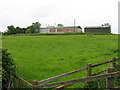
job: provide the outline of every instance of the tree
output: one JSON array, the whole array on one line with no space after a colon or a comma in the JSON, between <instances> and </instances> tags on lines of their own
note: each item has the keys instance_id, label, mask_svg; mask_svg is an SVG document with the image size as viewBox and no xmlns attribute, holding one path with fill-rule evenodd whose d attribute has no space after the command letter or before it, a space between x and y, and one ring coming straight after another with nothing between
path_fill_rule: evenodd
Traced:
<instances>
[{"instance_id":1,"label":"tree","mask_svg":"<svg viewBox=\"0 0 120 90\"><path fill-rule=\"evenodd\" d=\"M32 25L36 33L38 33L40 29L41 24L38 22L34 22L36 23L32 23Z\"/></svg>"},{"instance_id":2,"label":"tree","mask_svg":"<svg viewBox=\"0 0 120 90\"><path fill-rule=\"evenodd\" d=\"M58 28L60 26L65 26L62 24L57 24Z\"/></svg>"},{"instance_id":3,"label":"tree","mask_svg":"<svg viewBox=\"0 0 120 90\"><path fill-rule=\"evenodd\" d=\"M25 33L26 32L26 28L24 28L16 27L17 34L21 33Z\"/></svg>"},{"instance_id":4,"label":"tree","mask_svg":"<svg viewBox=\"0 0 120 90\"><path fill-rule=\"evenodd\" d=\"M104 23L104 24L101 25L104 26L110 26L110 27L112 26L108 23Z\"/></svg>"},{"instance_id":5,"label":"tree","mask_svg":"<svg viewBox=\"0 0 120 90\"><path fill-rule=\"evenodd\" d=\"M31 32L30 28L26 28L28 29L24 32L27 33L31 33Z\"/></svg>"},{"instance_id":6,"label":"tree","mask_svg":"<svg viewBox=\"0 0 120 90\"><path fill-rule=\"evenodd\" d=\"M35 31L34 26L30 25L32 26L28 26L26 32L29 33L35 33Z\"/></svg>"},{"instance_id":7,"label":"tree","mask_svg":"<svg viewBox=\"0 0 120 90\"><path fill-rule=\"evenodd\" d=\"M7 28L7 32L10 36L12 34L16 34L17 33L16 28L12 25L10 26L8 26Z\"/></svg>"},{"instance_id":8,"label":"tree","mask_svg":"<svg viewBox=\"0 0 120 90\"><path fill-rule=\"evenodd\" d=\"M19 33L23 33L22 32L20 27L16 27L16 30L17 34Z\"/></svg>"},{"instance_id":9,"label":"tree","mask_svg":"<svg viewBox=\"0 0 120 90\"><path fill-rule=\"evenodd\" d=\"M27 29L28 28L21 28L21 33L25 33Z\"/></svg>"},{"instance_id":10,"label":"tree","mask_svg":"<svg viewBox=\"0 0 120 90\"><path fill-rule=\"evenodd\" d=\"M32 23L32 25L27 27L27 29L26 33L38 33L40 29L41 24L38 22L34 22L36 23Z\"/></svg>"}]
</instances>

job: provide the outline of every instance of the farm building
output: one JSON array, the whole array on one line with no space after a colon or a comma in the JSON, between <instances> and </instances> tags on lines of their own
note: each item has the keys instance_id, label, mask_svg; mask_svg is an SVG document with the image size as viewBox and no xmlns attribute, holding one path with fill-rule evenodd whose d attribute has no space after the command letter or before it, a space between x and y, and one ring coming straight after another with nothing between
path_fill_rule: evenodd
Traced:
<instances>
[{"instance_id":1,"label":"farm building","mask_svg":"<svg viewBox=\"0 0 120 90\"><path fill-rule=\"evenodd\" d=\"M96 27L97 26L93 27L85 27L84 30L85 33L111 33L111 26L100 26Z\"/></svg>"},{"instance_id":2,"label":"farm building","mask_svg":"<svg viewBox=\"0 0 120 90\"><path fill-rule=\"evenodd\" d=\"M49 27L42 28L40 29L40 33L58 33L71 32L82 32L82 28L79 26L65 26L67 27L61 26L57 27L53 26L47 26Z\"/></svg>"}]
</instances>

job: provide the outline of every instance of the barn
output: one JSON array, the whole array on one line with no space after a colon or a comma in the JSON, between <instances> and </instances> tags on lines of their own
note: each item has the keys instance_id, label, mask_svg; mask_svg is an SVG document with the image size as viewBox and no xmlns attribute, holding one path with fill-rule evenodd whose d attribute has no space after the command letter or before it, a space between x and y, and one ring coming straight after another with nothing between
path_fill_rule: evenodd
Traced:
<instances>
[{"instance_id":1,"label":"barn","mask_svg":"<svg viewBox=\"0 0 120 90\"><path fill-rule=\"evenodd\" d=\"M84 30L85 33L111 33L111 26L94 26L90 27L85 27Z\"/></svg>"},{"instance_id":2,"label":"barn","mask_svg":"<svg viewBox=\"0 0 120 90\"><path fill-rule=\"evenodd\" d=\"M82 32L82 28L79 26L64 26L66 27L62 26L57 26L59 27L51 26L47 26L49 27L42 28L40 29L40 33L59 33L72 32Z\"/></svg>"}]
</instances>

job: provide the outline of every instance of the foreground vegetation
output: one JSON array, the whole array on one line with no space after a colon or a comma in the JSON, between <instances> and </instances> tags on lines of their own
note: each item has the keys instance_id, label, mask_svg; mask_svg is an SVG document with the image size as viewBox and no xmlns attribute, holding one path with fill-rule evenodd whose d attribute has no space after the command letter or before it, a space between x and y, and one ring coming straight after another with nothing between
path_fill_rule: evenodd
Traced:
<instances>
[{"instance_id":1,"label":"foreground vegetation","mask_svg":"<svg viewBox=\"0 0 120 90\"><path fill-rule=\"evenodd\" d=\"M4 89L10 88L10 85L13 83L13 77L12 77L12 74L15 74L15 64L14 64L14 60L12 59L11 54L7 52L7 49L3 49L1 50L2 51L2 87ZM13 73L11 74L11 73ZM1 69L1 68L0 68Z\"/></svg>"},{"instance_id":2,"label":"foreground vegetation","mask_svg":"<svg viewBox=\"0 0 120 90\"><path fill-rule=\"evenodd\" d=\"M33 80L40 80L44 79L57 75L71 71L77 69L84 67L89 63L94 64L102 62L109 60L114 57L118 58L118 36L116 35L64 35L56 36L58 35L53 36L51 35L49 36L4 36L3 39L3 48L7 48L12 55L14 59L17 66L17 71L18 75L19 75L30 82ZM80 73L67 77L59 80L67 80L76 78L85 77L86 73L87 72L82 72L84 73ZM96 70L102 69L109 66L109 63L108 65L98 68L96 68L93 72L98 71ZM79 85L75 85L77 86L72 86L75 87L79 87Z\"/></svg>"}]
</instances>

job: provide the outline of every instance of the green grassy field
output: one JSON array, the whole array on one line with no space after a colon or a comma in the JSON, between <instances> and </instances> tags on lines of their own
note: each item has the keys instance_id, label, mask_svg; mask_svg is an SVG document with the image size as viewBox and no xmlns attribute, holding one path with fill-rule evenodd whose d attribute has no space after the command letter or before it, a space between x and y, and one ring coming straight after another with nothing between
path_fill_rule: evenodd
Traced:
<instances>
[{"instance_id":1,"label":"green grassy field","mask_svg":"<svg viewBox=\"0 0 120 90\"><path fill-rule=\"evenodd\" d=\"M88 63L95 64L109 60L113 58L114 57L118 57L118 36L116 35L66 35L54 36L50 35L52 36L3 36L3 48L7 48L10 53L12 53L12 57L13 57L17 66L17 71L18 75L19 75L30 82L33 80L40 80L55 76L60 74L64 73L77 69L85 67ZM86 72L82 72L84 73L80 73L73 75L69 76L59 80L68 80L76 78L84 77L86 76ZM110 65L106 65L99 68L96 68L95 71L100 70L98 69L103 69Z\"/></svg>"}]
</instances>

